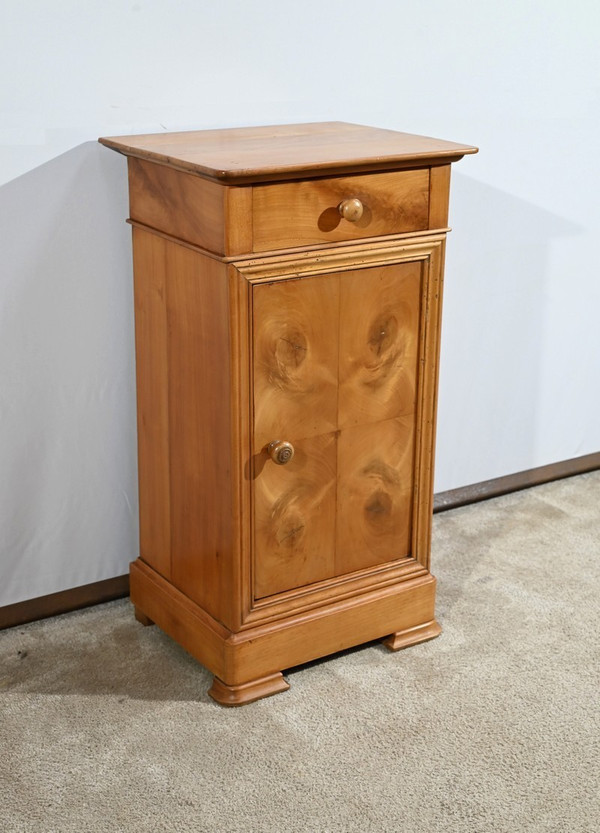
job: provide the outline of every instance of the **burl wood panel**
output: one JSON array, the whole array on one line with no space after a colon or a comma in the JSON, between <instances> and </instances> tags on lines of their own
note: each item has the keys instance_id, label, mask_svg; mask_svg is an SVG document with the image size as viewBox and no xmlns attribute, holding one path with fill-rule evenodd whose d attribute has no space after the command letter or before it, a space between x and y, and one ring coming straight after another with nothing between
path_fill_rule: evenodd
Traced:
<instances>
[{"instance_id":1,"label":"burl wood panel","mask_svg":"<svg viewBox=\"0 0 600 833\"><path fill-rule=\"evenodd\" d=\"M403 264L345 272L340 279L339 379L338 427L368 423L414 412L416 395L421 293L421 262Z\"/></svg>"},{"instance_id":2,"label":"burl wood panel","mask_svg":"<svg viewBox=\"0 0 600 833\"><path fill-rule=\"evenodd\" d=\"M335 573L340 575L411 555L412 482L414 467L414 415L410 414L399 418L345 429L341 431L338 441L337 535Z\"/></svg>"},{"instance_id":3,"label":"burl wood panel","mask_svg":"<svg viewBox=\"0 0 600 833\"><path fill-rule=\"evenodd\" d=\"M295 455L291 464L280 466L265 458L256 458L254 549L255 557L254 590L257 599L298 586L302 586L329 578L335 574L336 455L337 445L335 432L295 441Z\"/></svg>"},{"instance_id":4,"label":"burl wood panel","mask_svg":"<svg viewBox=\"0 0 600 833\"><path fill-rule=\"evenodd\" d=\"M339 277L334 275L324 279L320 277L261 284L253 287L254 371L254 443L256 453L274 440L288 440L294 442L302 438L333 431L337 426L338 349L337 338L339 315Z\"/></svg>"},{"instance_id":5,"label":"burl wood panel","mask_svg":"<svg viewBox=\"0 0 600 833\"><path fill-rule=\"evenodd\" d=\"M301 246L318 243L350 240L427 229L429 219L429 169L415 169L394 172L255 186L253 190L253 251L258 252L276 248ZM342 218L338 209L340 202L347 198L359 198L364 206L363 216L355 223Z\"/></svg>"},{"instance_id":6,"label":"burl wood panel","mask_svg":"<svg viewBox=\"0 0 600 833\"><path fill-rule=\"evenodd\" d=\"M418 261L255 285L253 289L254 373L254 531L255 599L410 555L416 400L420 337L422 266ZM285 466L277 466L264 451L270 440L289 440L296 449L296 456Z\"/></svg>"}]
</instances>

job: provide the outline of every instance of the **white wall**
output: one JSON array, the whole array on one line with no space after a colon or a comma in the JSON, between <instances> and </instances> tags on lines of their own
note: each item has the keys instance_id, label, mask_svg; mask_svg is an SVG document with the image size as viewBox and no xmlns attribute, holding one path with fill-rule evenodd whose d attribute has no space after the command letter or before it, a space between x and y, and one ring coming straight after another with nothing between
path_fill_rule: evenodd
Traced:
<instances>
[{"instance_id":1,"label":"white wall","mask_svg":"<svg viewBox=\"0 0 600 833\"><path fill-rule=\"evenodd\" d=\"M454 167L443 342L436 489L443 490L600 450L600 328L597 323L600 286L595 244L600 226L598 145L600 72L597 43L599 8L593 0L507 0L503 3L456 0L302 0L209 0L86 0L23 1L3 4L0 38L0 245L2 268L0 288L0 604L6 604L124 573L137 552L133 339L125 159L95 144L98 135L338 119L431 135L481 146L480 155L466 158Z\"/></svg>"}]
</instances>

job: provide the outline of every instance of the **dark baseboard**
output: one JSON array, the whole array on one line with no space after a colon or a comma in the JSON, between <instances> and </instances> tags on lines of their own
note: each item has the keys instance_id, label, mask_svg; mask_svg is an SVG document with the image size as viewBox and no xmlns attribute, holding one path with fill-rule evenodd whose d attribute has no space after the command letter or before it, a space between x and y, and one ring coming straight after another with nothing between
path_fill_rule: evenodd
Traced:
<instances>
[{"instance_id":1,"label":"dark baseboard","mask_svg":"<svg viewBox=\"0 0 600 833\"><path fill-rule=\"evenodd\" d=\"M108 579L9 605L0 608L0 629L8 628L93 605L124 597L129 594L129 575L123 575Z\"/></svg>"},{"instance_id":2,"label":"dark baseboard","mask_svg":"<svg viewBox=\"0 0 600 833\"><path fill-rule=\"evenodd\" d=\"M448 491L439 493L434 496L434 513L445 511L560 479L600 469L600 452L587 455L504 476Z\"/></svg>"},{"instance_id":3,"label":"dark baseboard","mask_svg":"<svg viewBox=\"0 0 600 833\"><path fill-rule=\"evenodd\" d=\"M434 498L434 513L445 511L559 479L600 469L600 452L517 473L436 494ZM127 596L129 592L129 578L127 574L14 604L0 607L0 629L11 627Z\"/></svg>"}]
</instances>

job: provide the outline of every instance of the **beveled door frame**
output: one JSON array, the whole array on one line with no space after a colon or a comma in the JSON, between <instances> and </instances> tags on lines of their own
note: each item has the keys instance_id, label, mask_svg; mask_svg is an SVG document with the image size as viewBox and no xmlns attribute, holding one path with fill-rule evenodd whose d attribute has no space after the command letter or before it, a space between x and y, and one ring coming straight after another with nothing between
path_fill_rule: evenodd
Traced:
<instances>
[{"instance_id":1,"label":"beveled door frame","mask_svg":"<svg viewBox=\"0 0 600 833\"><path fill-rule=\"evenodd\" d=\"M229 266L233 366L232 375L235 415L233 437L232 458L240 473L236 510L240 549L239 572L234 582L239 594L242 629L302 613L360 594L423 575L429 571L433 490L433 472L441 310L445 233L430 235L388 238L373 242L297 252L279 253L234 261ZM253 406L251 385L253 361L252 290L254 284L322 275L415 261L422 261L419 349L419 365L417 391L411 556L257 600L253 599L253 543L254 539L251 472Z\"/></svg>"}]
</instances>

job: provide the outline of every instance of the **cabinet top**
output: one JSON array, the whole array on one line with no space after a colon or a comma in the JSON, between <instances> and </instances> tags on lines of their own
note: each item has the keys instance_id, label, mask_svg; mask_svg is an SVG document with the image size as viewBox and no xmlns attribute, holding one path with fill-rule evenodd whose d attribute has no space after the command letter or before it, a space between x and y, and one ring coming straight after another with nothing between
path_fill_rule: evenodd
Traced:
<instances>
[{"instance_id":1,"label":"cabinet top","mask_svg":"<svg viewBox=\"0 0 600 833\"><path fill-rule=\"evenodd\" d=\"M238 184L370 171L381 171L458 161L463 155L478 152L475 147L417 135L341 122L282 125L99 138L101 143L128 156L134 156L225 183Z\"/></svg>"}]
</instances>

